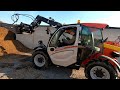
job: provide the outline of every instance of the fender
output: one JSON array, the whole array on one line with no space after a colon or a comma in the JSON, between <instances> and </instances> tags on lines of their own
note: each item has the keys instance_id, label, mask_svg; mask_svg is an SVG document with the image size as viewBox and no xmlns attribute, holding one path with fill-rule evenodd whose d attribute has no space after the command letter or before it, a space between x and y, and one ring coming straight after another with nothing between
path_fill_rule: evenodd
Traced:
<instances>
[{"instance_id":1,"label":"fender","mask_svg":"<svg viewBox=\"0 0 120 90\"><path fill-rule=\"evenodd\" d=\"M120 67L119 63L115 60L107 56L103 55L102 55L98 58L102 57L107 59L113 62L118 68L118 69L120 73Z\"/></svg>"},{"instance_id":2,"label":"fender","mask_svg":"<svg viewBox=\"0 0 120 90\"><path fill-rule=\"evenodd\" d=\"M42 50L47 51L47 47L42 43L39 43L41 44L33 49L34 50L36 51L37 50Z\"/></svg>"},{"instance_id":3,"label":"fender","mask_svg":"<svg viewBox=\"0 0 120 90\"><path fill-rule=\"evenodd\" d=\"M45 51L46 53L47 49L48 48L39 46L37 47L36 47L33 49L34 51L41 50Z\"/></svg>"},{"instance_id":4,"label":"fender","mask_svg":"<svg viewBox=\"0 0 120 90\"><path fill-rule=\"evenodd\" d=\"M39 46L37 47L36 47L32 50L36 50L34 51L38 50L42 50L43 48Z\"/></svg>"}]
</instances>

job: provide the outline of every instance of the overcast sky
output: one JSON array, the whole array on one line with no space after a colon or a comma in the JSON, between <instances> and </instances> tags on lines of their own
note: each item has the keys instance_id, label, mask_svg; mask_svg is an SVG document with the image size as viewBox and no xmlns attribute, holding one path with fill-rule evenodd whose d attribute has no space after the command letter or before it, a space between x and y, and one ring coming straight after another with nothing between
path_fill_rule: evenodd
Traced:
<instances>
[{"instance_id":1,"label":"overcast sky","mask_svg":"<svg viewBox=\"0 0 120 90\"><path fill-rule=\"evenodd\" d=\"M83 23L83 22L86 23L84 22L88 23L86 22L97 23L105 23L113 27L120 27L120 11L0 11L0 21L4 21L3 22L12 24L14 22L11 20L11 16L15 13L24 14L29 14L34 16L35 18L38 15L48 18L51 17L56 21L57 21L63 24L63 23L70 24L78 22L76 21L79 20ZM21 21L22 22L29 24L33 21L30 18L22 16L21 15L17 23L18 25ZM43 22L42 24L44 24Z\"/></svg>"}]
</instances>

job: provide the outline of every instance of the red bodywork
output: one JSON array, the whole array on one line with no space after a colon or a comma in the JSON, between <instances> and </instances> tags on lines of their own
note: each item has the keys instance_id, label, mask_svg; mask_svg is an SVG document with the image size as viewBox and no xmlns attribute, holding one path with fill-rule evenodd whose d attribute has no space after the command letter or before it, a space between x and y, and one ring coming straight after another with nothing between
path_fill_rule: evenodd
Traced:
<instances>
[{"instance_id":1,"label":"red bodywork","mask_svg":"<svg viewBox=\"0 0 120 90\"><path fill-rule=\"evenodd\" d=\"M104 53L98 52L100 53L95 53L93 54L88 58L82 62L82 64L83 66L87 64L88 63L90 63L88 62L92 60L96 60L102 55L107 55L105 56L111 57L109 53L108 55L103 52ZM80 23L83 25L88 27L95 28L103 29L109 26L110 25L98 23ZM108 52L107 51L105 47L104 52L105 50L108 54L109 51L110 53L110 49ZM115 65L113 62L109 61L112 65ZM106 42L109 43L113 43L111 42ZM107 59L103 59L101 60L105 60ZM112 49L111 53L113 51ZM113 59L114 59L114 58L113 57Z\"/></svg>"},{"instance_id":2,"label":"red bodywork","mask_svg":"<svg viewBox=\"0 0 120 90\"><path fill-rule=\"evenodd\" d=\"M112 41L108 41L104 43L108 44L120 47L120 43L118 42Z\"/></svg>"},{"instance_id":3,"label":"red bodywork","mask_svg":"<svg viewBox=\"0 0 120 90\"><path fill-rule=\"evenodd\" d=\"M96 23L82 23L80 24L88 27L98 28L103 29L109 26L108 24Z\"/></svg>"},{"instance_id":4,"label":"red bodywork","mask_svg":"<svg viewBox=\"0 0 120 90\"><path fill-rule=\"evenodd\" d=\"M96 60L97 59L103 54L101 53L95 53L88 58L82 62L82 66L86 65L88 62L94 59Z\"/></svg>"}]
</instances>

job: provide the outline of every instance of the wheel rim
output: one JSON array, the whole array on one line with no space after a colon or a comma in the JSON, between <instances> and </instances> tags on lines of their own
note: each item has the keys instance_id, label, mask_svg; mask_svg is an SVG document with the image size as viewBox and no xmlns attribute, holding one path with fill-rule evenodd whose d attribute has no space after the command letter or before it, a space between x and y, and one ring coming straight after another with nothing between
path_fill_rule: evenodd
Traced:
<instances>
[{"instance_id":1,"label":"wheel rim","mask_svg":"<svg viewBox=\"0 0 120 90\"><path fill-rule=\"evenodd\" d=\"M105 68L101 66L97 66L93 67L90 71L90 75L92 79L110 79L110 75L109 71Z\"/></svg>"},{"instance_id":2,"label":"wheel rim","mask_svg":"<svg viewBox=\"0 0 120 90\"><path fill-rule=\"evenodd\" d=\"M36 66L41 67L45 65L45 57L43 55L39 54L37 54L34 58L34 62Z\"/></svg>"}]
</instances>

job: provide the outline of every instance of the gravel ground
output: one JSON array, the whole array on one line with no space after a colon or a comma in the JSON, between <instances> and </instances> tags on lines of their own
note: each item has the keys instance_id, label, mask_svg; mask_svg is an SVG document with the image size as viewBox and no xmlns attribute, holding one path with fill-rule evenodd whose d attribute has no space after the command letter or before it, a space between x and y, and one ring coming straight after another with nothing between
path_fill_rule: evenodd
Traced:
<instances>
[{"instance_id":1,"label":"gravel ground","mask_svg":"<svg viewBox=\"0 0 120 90\"><path fill-rule=\"evenodd\" d=\"M45 70L41 70L43 69L39 70L34 68L32 62L31 63L31 58L30 56L20 55L7 55L3 57L0 57L0 79L86 79L86 77L84 75L84 68L81 68L78 70L62 67L51 66L47 69Z\"/></svg>"}]
</instances>

